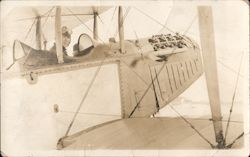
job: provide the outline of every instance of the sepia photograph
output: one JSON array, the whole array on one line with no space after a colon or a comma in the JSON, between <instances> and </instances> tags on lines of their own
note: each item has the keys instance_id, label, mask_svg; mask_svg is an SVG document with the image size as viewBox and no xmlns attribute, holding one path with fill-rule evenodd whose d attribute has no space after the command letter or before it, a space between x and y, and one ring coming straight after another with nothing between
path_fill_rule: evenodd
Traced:
<instances>
[{"instance_id":1,"label":"sepia photograph","mask_svg":"<svg viewBox=\"0 0 250 157\"><path fill-rule=\"evenodd\" d=\"M249 2L244 0L206 0L202 1L194 0L175 0L103 1L99 0L89 1L74 0L70 1L6 1L0 1L1 21L1 48L1 155L5 157L20 156L114 156L120 157L169 156L219 157L223 156L238 157L249 156L249 50Z\"/></svg>"}]
</instances>

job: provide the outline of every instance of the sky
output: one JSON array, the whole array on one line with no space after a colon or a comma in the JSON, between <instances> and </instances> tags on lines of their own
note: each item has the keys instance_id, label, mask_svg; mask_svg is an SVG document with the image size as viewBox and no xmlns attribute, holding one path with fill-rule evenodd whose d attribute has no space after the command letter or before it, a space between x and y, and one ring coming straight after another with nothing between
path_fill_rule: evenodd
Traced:
<instances>
[{"instance_id":1,"label":"sky","mask_svg":"<svg viewBox=\"0 0 250 157\"><path fill-rule=\"evenodd\" d=\"M235 115L242 114L244 107L247 103L249 82L248 75L249 41L248 36L249 32L248 23L249 16L248 7L243 1L205 1L201 2L195 1L149 1L145 2L139 1L121 2L124 6L124 14L129 10L124 23L125 33L125 39L132 39L148 37L160 33L169 33L168 29L188 35L200 44L197 10L197 5L206 4L212 6L213 12L218 74L220 95L223 111L223 115L227 116L235 89L236 89L235 103ZM23 32L10 30L5 32L2 28L4 34L2 52L2 98L1 102L2 106L1 122L3 126L4 148L9 151L15 144L16 151L25 150L51 150L55 149L57 140L64 134L65 129L71 118L91 78L96 68L83 69L66 73L54 74L39 77L38 84L32 85L27 84L26 79L16 78L6 79L3 75L6 73L5 69L11 62L12 44L15 37L19 38L16 34L20 33L23 37ZM102 116L84 115L86 114L79 115L75 124L72 132L76 132L93 125L113 119L117 119L120 114L120 108L119 85L118 74L116 65L104 65L101 71L98 78L95 82L93 89L90 93L84 107L81 112L89 112L107 114ZM184 115L188 117L195 117L210 116L210 111L205 80L205 76L203 75L175 101L171 102ZM99 37L106 43L110 37L115 37L118 41L117 30L117 9L113 6L110 10L100 15L99 30ZM2 3L1 20L6 19L5 24L3 21L4 28L15 24L5 18L16 6L25 4L15 3L9 3L4 5ZM78 37L81 33L86 33L92 36L92 32L87 29L83 24L73 28L72 41L71 47L77 41ZM177 116L167 107L160 111L159 116ZM56 115L53 111L53 104L58 104L61 112ZM236 87L237 74L241 63L241 58L243 58L241 67L239 80ZM103 5L113 5L113 2L100 2L96 2ZM15 73L18 69L17 63L10 72ZM88 27L92 28L93 21L91 20L86 23ZM26 42L32 44L34 39L31 38ZM68 2L68 5L76 5L81 2L76 2L73 4ZM27 5L36 5L36 1L31 4L27 2ZM53 45L53 36L49 44ZM17 30L22 26L15 26ZM56 3L50 2L50 6ZM30 27L25 25L26 30ZM164 30L163 26L169 28Z\"/></svg>"}]
</instances>

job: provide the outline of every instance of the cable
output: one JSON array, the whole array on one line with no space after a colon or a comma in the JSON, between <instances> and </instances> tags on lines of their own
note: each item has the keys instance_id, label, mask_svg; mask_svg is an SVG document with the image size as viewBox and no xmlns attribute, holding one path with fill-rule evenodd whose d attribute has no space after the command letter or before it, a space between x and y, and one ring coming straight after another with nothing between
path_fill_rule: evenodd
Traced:
<instances>
[{"instance_id":1,"label":"cable","mask_svg":"<svg viewBox=\"0 0 250 157\"><path fill-rule=\"evenodd\" d=\"M112 16L110 20L110 23L108 24L109 26L107 29L107 31L110 32L111 25L113 25L112 22L117 8L116 6L113 12ZM110 34L111 33L109 33L109 34ZM110 35L110 37L111 37L111 36Z\"/></svg>"},{"instance_id":2,"label":"cable","mask_svg":"<svg viewBox=\"0 0 250 157\"><path fill-rule=\"evenodd\" d=\"M153 78L152 73L150 67L151 66L147 66L149 67L149 70L152 82L153 85L154 97L155 95L156 107L158 113L160 109L159 102L156 91L154 81L153 83Z\"/></svg>"},{"instance_id":3,"label":"cable","mask_svg":"<svg viewBox=\"0 0 250 157\"><path fill-rule=\"evenodd\" d=\"M111 35L111 34L107 28L105 23L103 21L99 15L98 13L97 16L100 20L103 26L106 28L107 34L109 34L110 37Z\"/></svg>"},{"instance_id":4,"label":"cable","mask_svg":"<svg viewBox=\"0 0 250 157\"><path fill-rule=\"evenodd\" d=\"M70 10L70 9L66 7L77 20L82 24L90 31L92 32L90 33L93 33L92 29L89 28L78 16L74 14L74 12ZM102 40L99 36L97 36L99 40L103 42L104 44L104 40Z\"/></svg>"},{"instance_id":5,"label":"cable","mask_svg":"<svg viewBox=\"0 0 250 157\"><path fill-rule=\"evenodd\" d=\"M167 27L163 24L159 22L159 21L147 14L139 9L135 7L132 7L138 11L152 20L165 28L169 31L173 33L176 33L174 31Z\"/></svg>"},{"instance_id":6,"label":"cable","mask_svg":"<svg viewBox=\"0 0 250 157\"><path fill-rule=\"evenodd\" d=\"M169 12L167 16L167 18L164 25L167 26L167 24L169 20L169 18L172 13L175 3L173 3L173 6L172 6L170 11ZM158 34L163 31L165 27L161 28L158 32Z\"/></svg>"},{"instance_id":7,"label":"cable","mask_svg":"<svg viewBox=\"0 0 250 157\"><path fill-rule=\"evenodd\" d=\"M229 70L235 74L237 74L237 71L236 71L229 66L223 63L221 60L217 59L218 63L219 63L225 67L225 68ZM243 75L239 73L239 75L242 79L244 76Z\"/></svg>"},{"instance_id":8,"label":"cable","mask_svg":"<svg viewBox=\"0 0 250 157\"><path fill-rule=\"evenodd\" d=\"M105 58L104 57L101 63L98 68L97 68L93 77L83 97L73 117L69 125L65 134L65 137L69 135L68 134L74 122L76 117L82 106L84 102L87 97L90 90L99 72L104 62Z\"/></svg>"},{"instance_id":9,"label":"cable","mask_svg":"<svg viewBox=\"0 0 250 157\"><path fill-rule=\"evenodd\" d=\"M243 132L234 140L232 140L234 141L226 146L227 148L231 148L235 142L241 138L242 136L243 138L244 132Z\"/></svg>"},{"instance_id":10,"label":"cable","mask_svg":"<svg viewBox=\"0 0 250 157\"><path fill-rule=\"evenodd\" d=\"M45 28L45 24L46 24L52 12L55 7L52 7L47 13L49 14L47 15L45 20L42 26L43 30ZM42 35L45 42L47 42L47 40L43 32L42 31ZM44 14L43 16L45 16Z\"/></svg>"},{"instance_id":11,"label":"cable","mask_svg":"<svg viewBox=\"0 0 250 157\"><path fill-rule=\"evenodd\" d=\"M28 31L26 34L25 38L23 39L26 40L30 33L34 25L37 20L36 17L33 21L33 22Z\"/></svg>"},{"instance_id":12,"label":"cable","mask_svg":"<svg viewBox=\"0 0 250 157\"><path fill-rule=\"evenodd\" d=\"M179 116L180 117L188 124L189 124L190 127L197 133L198 133L199 136L203 139L213 148L215 148L215 146L206 138L195 128L192 124L181 115L178 111L174 109L175 108L170 105L171 109L176 112Z\"/></svg>"},{"instance_id":13,"label":"cable","mask_svg":"<svg viewBox=\"0 0 250 157\"><path fill-rule=\"evenodd\" d=\"M131 8L131 7L128 7L125 12L125 14L123 15L123 21L122 21L121 25L123 25L127 16ZM115 38L118 35L118 28L116 30L114 35ZM120 27L118 26L118 27Z\"/></svg>"},{"instance_id":14,"label":"cable","mask_svg":"<svg viewBox=\"0 0 250 157\"><path fill-rule=\"evenodd\" d=\"M193 24L196 20L198 16L196 14L188 27L183 33L184 34L186 34L189 30Z\"/></svg>"},{"instance_id":15,"label":"cable","mask_svg":"<svg viewBox=\"0 0 250 157\"><path fill-rule=\"evenodd\" d=\"M153 81L152 81L143 94L141 98L140 98L138 102L130 114L129 113L129 118L132 116L136 109L138 107L142 100L145 96L150 88L151 88L152 84L152 82L154 82L155 81L157 77L155 77L154 77ZM156 75L157 76L160 74L160 73L164 68L167 63L167 61L165 61L163 65L162 65L160 69ZM176 46L172 51L172 53L176 50Z\"/></svg>"},{"instance_id":16,"label":"cable","mask_svg":"<svg viewBox=\"0 0 250 157\"><path fill-rule=\"evenodd\" d=\"M145 96L150 88L151 88L152 84L151 82L150 84L143 94L141 98L140 98L138 102L129 115L129 118L132 116L136 109L139 105L142 100ZM158 76L164 68L167 63L167 61L165 61L163 65L162 65L160 69L154 78L152 82L154 82L157 78ZM170 55L168 56L171 56L176 49L178 47L173 48L173 49ZM151 18L156 22L158 23L158 21L146 14L145 15ZM138 9L134 7L136 9L142 13L144 13ZM187 33L189 30L186 31L186 32ZM160 23L159 23L159 24L163 25Z\"/></svg>"},{"instance_id":17,"label":"cable","mask_svg":"<svg viewBox=\"0 0 250 157\"><path fill-rule=\"evenodd\" d=\"M149 85L148 82L146 82L142 76L141 76L128 65L122 58L119 58L121 62L125 64L134 74L136 74L137 77L141 79L141 82L142 80L145 85Z\"/></svg>"},{"instance_id":18,"label":"cable","mask_svg":"<svg viewBox=\"0 0 250 157\"><path fill-rule=\"evenodd\" d=\"M237 89L239 77L239 75L241 67L244 54L244 52L241 57L240 65L239 66L238 73L237 77L234 91L232 99L232 103L229 111L230 112L229 115L226 128L224 140L224 143L226 143L226 139L228 132L228 130L230 122L232 112L234 104L235 97Z\"/></svg>"}]
</instances>

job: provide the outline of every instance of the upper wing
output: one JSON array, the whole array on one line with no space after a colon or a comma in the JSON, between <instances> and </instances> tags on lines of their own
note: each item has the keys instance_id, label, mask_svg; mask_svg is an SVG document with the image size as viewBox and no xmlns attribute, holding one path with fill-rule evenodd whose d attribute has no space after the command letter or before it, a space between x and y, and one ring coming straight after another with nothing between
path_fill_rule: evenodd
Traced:
<instances>
[{"instance_id":1,"label":"upper wing","mask_svg":"<svg viewBox=\"0 0 250 157\"><path fill-rule=\"evenodd\" d=\"M55 7L51 6L28 6L23 7L16 7L12 8L6 16L1 19L3 22L4 37L5 41L13 42L14 39L17 39L23 41L25 40L29 30L31 38L27 41L24 41L28 44L32 44L31 41L34 41L35 37L35 22L37 16L41 16L41 20L43 33L47 41L54 40L55 29L53 29L55 25ZM62 6L62 25L64 25L71 29L78 26L82 23L84 23L93 18L94 11L100 14L106 11L112 7L108 6L97 7L89 6L77 6L72 7Z\"/></svg>"}]
</instances>

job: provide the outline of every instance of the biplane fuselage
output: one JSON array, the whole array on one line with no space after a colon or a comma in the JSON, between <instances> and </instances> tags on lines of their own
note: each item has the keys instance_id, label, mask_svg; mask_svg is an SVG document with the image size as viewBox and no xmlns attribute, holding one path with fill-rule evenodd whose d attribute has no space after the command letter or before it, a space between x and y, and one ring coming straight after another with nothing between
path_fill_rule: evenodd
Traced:
<instances>
[{"instance_id":1,"label":"biplane fuselage","mask_svg":"<svg viewBox=\"0 0 250 157\"><path fill-rule=\"evenodd\" d=\"M74 56L69 56L62 51L61 20L60 18L61 14L61 7L56 7L55 22L56 52L51 51L46 49L46 45L42 50L41 41L41 29L39 26L40 15L37 19L37 48L35 49L19 41L15 41L13 47L14 55L18 49L24 52L25 56L18 60L21 70L21 75L26 78L28 82L32 84L39 83L39 76L55 73L59 73L91 67L100 67L105 64L117 64L118 68L121 104L121 117L122 119L116 127L119 132L119 128L129 128L132 136L130 138L134 138L134 134L135 122L144 121L138 128L143 131L143 124L149 124L146 128L150 126L163 125L162 121L165 118L153 119L148 118L153 116L162 108L168 104L182 93L194 82L202 75L203 71L202 61L199 46L192 40L186 36L177 34L175 35L168 34L154 35L151 37L133 40L124 40L123 19L122 7L119 6L118 17L119 42L112 38L110 38L109 43L97 42L98 38L97 29L97 12L93 11L94 18L93 39L85 33L80 35L78 41L74 47ZM98 132L98 127L102 129L99 125L77 133L70 136L67 136L74 120L74 117L69 126L65 136L59 139L57 147L60 149L67 147L80 149L85 147L85 143L78 145L72 145L75 141L74 136L80 139L78 135L88 136L88 131L96 129L97 133L93 132L92 137L96 137L96 134L102 136L103 131ZM224 148L223 144L223 138L221 126L215 126L216 136L216 142L220 144L218 148ZM108 139L116 131L108 128L107 135ZM220 115L217 104L215 104L213 113ZM214 123L219 124L221 119L213 115ZM156 140L160 141L161 136L154 136L155 138L149 140L149 143ZM160 145L164 148L168 147L164 140L161 141L165 144ZM157 143L150 148L158 148L159 144ZM124 133L124 139L126 139L128 133ZM144 146L146 142L143 141L140 146ZM100 126L108 126L109 122ZM214 65L211 64L207 71ZM132 123L129 118L134 118ZM93 138L93 143L98 142ZM116 148L129 148L127 147L118 147ZM153 131L157 133L157 129ZM115 141L119 143L119 139ZM77 114L79 110L74 113ZM87 143L90 141L83 141Z\"/></svg>"},{"instance_id":2,"label":"biplane fuselage","mask_svg":"<svg viewBox=\"0 0 250 157\"><path fill-rule=\"evenodd\" d=\"M103 43L96 44L87 34L85 37L92 41L92 44L88 44L88 47L84 47L84 43L79 42L81 39L80 37L78 41L78 45L81 56L73 57L64 55L64 63L57 63L57 57L55 53L47 51L33 49L25 44L21 43L23 50L27 51L31 49L30 53L28 54L19 61L23 71L23 76L25 76L30 83L36 83L38 76L45 74L69 71L94 66L100 66L104 64L117 63L119 68L120 89L122 104L122 117L147 117L153 115L179 95L201 75L203 71L202 70L200 51L197 45L190 39L186 37L183 37L182 41L184 45L178 45L178 41L177 41L171 45L167 45L168 39L165 39L166 35L156 35L151 38L147 38L135 40L124 40L124 52L120 52L120 43L115 41L111 41L107 44Z\"/></svg>"}]
</instances>

